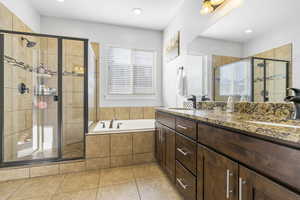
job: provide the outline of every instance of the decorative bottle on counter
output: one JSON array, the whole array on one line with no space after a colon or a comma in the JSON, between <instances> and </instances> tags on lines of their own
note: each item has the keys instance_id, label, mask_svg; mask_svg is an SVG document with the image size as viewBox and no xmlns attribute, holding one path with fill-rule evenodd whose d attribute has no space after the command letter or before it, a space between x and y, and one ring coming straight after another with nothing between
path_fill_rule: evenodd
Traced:
<instances>
[{"instance_id":1,"label":"decorative bottle on counter","mask_svg":"<svg viewBox=\"0 0 300 200\"><path fill-rule=\"evenodd\" d=\"M233 96L229 96L227 102L226 108L226 112L230 113L234 112L234 103Z\"/></svg>"}]
</instances>

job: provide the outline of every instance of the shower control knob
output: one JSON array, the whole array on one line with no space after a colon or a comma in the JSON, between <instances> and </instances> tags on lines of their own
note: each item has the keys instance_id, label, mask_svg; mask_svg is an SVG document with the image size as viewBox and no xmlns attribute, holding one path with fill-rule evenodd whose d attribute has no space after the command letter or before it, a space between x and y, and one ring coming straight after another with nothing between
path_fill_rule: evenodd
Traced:
<instances>
[{"instance_id":1,"label":"shower control knob","mask_svg":"<svg viewBox=\"0 0 300 200\"><path fill-rule=\"evenodd\" d=\"M29 93L29 88L27 87L26 86L24 83L20 83L18 86L19 93L22 94Z\"/></svg>"},{"instance_id":2,"label":"shower control knob","mask_svg":"<svg viewBox=\"0 0 300 200\"><path fill-rule=\"evenodd\" d=\"M55 101L59 101L59 96L58 95L54 95L53 100Z\"/></svg>"}]
</instances>

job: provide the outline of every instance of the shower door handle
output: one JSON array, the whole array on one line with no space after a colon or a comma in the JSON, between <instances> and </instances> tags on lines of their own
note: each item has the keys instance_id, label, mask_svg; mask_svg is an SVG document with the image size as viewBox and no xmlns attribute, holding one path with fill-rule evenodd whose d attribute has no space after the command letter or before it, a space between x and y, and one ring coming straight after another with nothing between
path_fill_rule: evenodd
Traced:
<instances>
[{"instance_id":1,"label":"shower door handle","mask_svg":"<svg viewBox=\"0 0 300 200\"><path fill-rule=\"evenodd\" d=\"M58 100L59 102L59 96L58 95L54 95L53 98L53 100L57 102Z\"/></svg>"}]
</instances>

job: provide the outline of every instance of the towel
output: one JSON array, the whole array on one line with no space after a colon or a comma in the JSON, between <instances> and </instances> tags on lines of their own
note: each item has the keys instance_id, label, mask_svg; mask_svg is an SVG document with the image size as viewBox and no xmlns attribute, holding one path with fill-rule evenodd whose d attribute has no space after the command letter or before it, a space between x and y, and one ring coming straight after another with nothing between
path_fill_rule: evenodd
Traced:
<instances>
[{"instance_id":1,"label":"towel","mask_svg":"<svg viewBox=\"0 0 300 200\"><path fill-rule=\"evenodd\" d=\"M185 74L183 69L179 69L177 77L177 92L178 96L184 96L185 92Z\"/></svg>"}]
</instances>

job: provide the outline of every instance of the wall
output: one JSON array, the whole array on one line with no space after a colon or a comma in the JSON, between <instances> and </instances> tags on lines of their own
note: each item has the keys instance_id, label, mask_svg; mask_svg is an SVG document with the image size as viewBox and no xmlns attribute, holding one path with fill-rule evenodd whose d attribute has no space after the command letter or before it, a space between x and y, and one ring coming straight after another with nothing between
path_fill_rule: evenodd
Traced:
<instances>
[{"instance_id":1,"label":"wall","mask_svg":"<svg viewBox=\"0 0 300 200\"><path fill-rule=\"evenodd\" d=\"M26 24L35 32L40 32L40 16L38 12L32 7L29 1L23 0L0 0L0 4L1 3L4 5L11 11L22 21ZM0 14L1 16L1 12Z\"/></svg>"},{"instance_id":2,"label":"wall","mask_svg":"<svg viewBox=\"0 0 300 200\"><path fill-rule=\"evenodd\" d=\"M300 72L300 68L298 67L300 64L300 27L296 24L288 24L283 27L284 26L281 26L273 30L268 31L268 33L260 36L251 40L246 43L245 42L244 51L244 56L254 55L274 48L286 45L291 43L292 45L292 62L293 68L292 70L294 75L292 80L293 82L292 83L293 87L300 88L300 79L294 74L299 74Z\"/></svg>"},{"instance_id":3,"label":"wall","mask_svg":"<svg viewBox=\"0 0 300 200\"><path fill-rule=\"evenodd\" d=\"M43 17L41 19L41 29L43 33L64 35L89 38L93 42L98 42L102 48L108 45L131 48L155 50L158 54L157 73L157 97L152 100L106 100L102 92L105 84L104 80L105 76L103 72L103 58L101 55L100 72L100 77L101 81L100 86L100 106L103 107L149 106L157 106L161 105L161 70L162 62L161 64L162 56L162 33L159 31L148 30L142 29L117 26L105 24L85 22L81 21L61 19L57 18Z\"/></svg>"}]
</instances>

